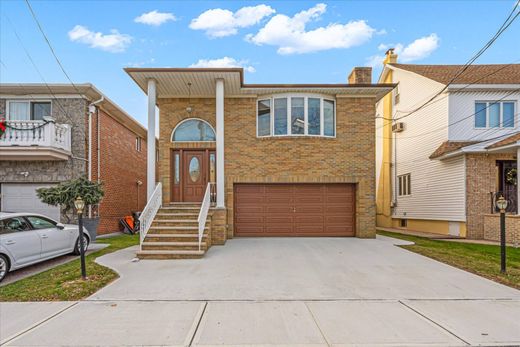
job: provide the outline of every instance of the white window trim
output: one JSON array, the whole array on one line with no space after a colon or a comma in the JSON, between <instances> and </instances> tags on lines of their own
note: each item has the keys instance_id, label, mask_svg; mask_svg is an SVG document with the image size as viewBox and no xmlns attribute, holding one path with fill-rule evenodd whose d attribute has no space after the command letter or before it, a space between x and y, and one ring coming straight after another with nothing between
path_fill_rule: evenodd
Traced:
<instances>
[{"instance_id":1,"label":"white window trim","mask_svg":"<svg viewBox=\"0 0 520 347\"><path fill-rule=\"evenodd\" d=\"M336 130L337 121L336 108L337 102L335 98L328 95L304 93L285 93L281 94L275 94L258 97L256 103L256 134L257 138L282 137L313 137L336 138L337 134L337 128ZM298 97L304 98L304 134L292 134L291 117L291 98ZM275 134L274 131L275 124L274 119L274 99L285 98L287 99L287 134ZM308 98L320 98L320 134L308 134ZM259 135L258 108L258 102L267 100L270 100L270 135ZM333 109L334 119L334 135L324 135L324 100L332 101L334 105Z\"/></svg>"},{"instance_id":2,"label":"white window trim","mask_svg":"<svg viewBox=\"0 0 520 347\"><path fill-rule=\"evenodd\" d=\"M407 174L402 174L397 176L398 178L398 182L397 193L398 197L405 197L410 196L412 195L411 190L411 173L405 173ZM410 191L408 191L408 186L410 186ZM405 180L406 178L406 184L403 184ZM404 193L406 189L406 194L404 194ZM400 194L402 190L403 194ZM400 188L402 187L403 189Z\"/></svg>"},{"instance_id":3,"label":"white window trim","mask_svg":"<svg viewBox=\"0 0 520 347\"><path fill-rule=\"evenodd\" d=\"M6 105L6 120L11 120L9 116L10 114L10 103L13 102L18 103L25 102L29 103L29 116L31 116L31 103L35 102L37 103L41 103L45 102L46 103L50 103L50 112L49 117L52 117L53 111L53 104L52 100L46 99L40 99L36 100L28 99L13 99L11 100L7 100ZM33 120L29 119L28 121L44 122L43 120Z\"/></svg>"},{"instance_id":4,"label":"white window trim","mask_svg":"<svg viewBox=\"0 0 520 347\"><path fill-rule=\"evenodd\" d=\"M474 116L472 118L473 129L476 130L502 129L515 129L518 123L517 110L517 100L474 100L474 111L476 108L476 103L485 103L486 105L485 111L486 115L486 127L476 127L475 121L476 119L476 111L474 112ZM513 112L514 122L512 127L507 127L503 126L503 103L513 103ZM500 125L497 127L489 127L489 109L490 105L495 103L499 105L499 114L500 120L499 118Z\"/></svg>"},{"instance_id":5,"label":"white window trim","mask_svg":"<svg viewBox=\"0 0 520 347\"><path fill-rule=\"evenodd\" d=\"M203 122L207 124L213 131L216 137L216 132L213 126L207 121L203 119L195 117L191 117L189 118L184 119L178 123L177 124L172 131L170 135L170 142L175 143L195 143L202 142L207 143L216 142L214 141L175 141L173 140L173 136L178 127L185 122L192 120L198 120Z\"/></svg>"}]
</instances>

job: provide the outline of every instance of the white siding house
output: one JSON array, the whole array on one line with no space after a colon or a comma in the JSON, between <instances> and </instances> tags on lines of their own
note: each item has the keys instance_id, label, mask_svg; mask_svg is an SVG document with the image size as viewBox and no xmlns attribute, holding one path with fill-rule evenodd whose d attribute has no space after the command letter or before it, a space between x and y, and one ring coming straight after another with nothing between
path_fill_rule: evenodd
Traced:
<instances>
[{"instance_id":1,"label":"white siding house","mask_svg":"<svg viewBox=\"0 0 520 347\"><path fill-rule=\"evenodd\" d=\"M507 196L512 213L519 213L519 186L516 182L516 170L520 156L520 64L478 65L463 69L462 65L410 65L397 63L397 56L391 48L387 53L384 69L378 82L398 83L393 95L379 101L377 106L376 137L378 223L380 227L405 228L412 230L484 239L485 229L485 215L494 213L493 201L500 195Z\"/></svg>"}]
</instances>

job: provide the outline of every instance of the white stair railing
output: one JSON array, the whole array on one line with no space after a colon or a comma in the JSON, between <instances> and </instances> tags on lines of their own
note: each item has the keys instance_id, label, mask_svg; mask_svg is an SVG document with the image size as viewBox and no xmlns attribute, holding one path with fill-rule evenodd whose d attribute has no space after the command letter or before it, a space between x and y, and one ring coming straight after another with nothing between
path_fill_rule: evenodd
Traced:
<instances>
[{"instance_id":1,"label":"white stair railing","mask_svg":"<svg viewBox=\"0 0 520 347\"><path fill-rule=\"evenodd\" d=\"M201 207L198 218L198 244L199 252L201 249L201 245L205 227L207 219L208 212L211 204L213 194L212 193L214 183L209 182L206 189L205 194L202 201Z\"/></svg>"},{"instance_id":2,"label":"white stair railing","mask_svg":"<svg viewBox=\"0 0 520 347\"><path fill-rule=\"evenodd\" d=\"M152 224L155 217L162 204L162 183L157 183L156 187L146 205L139 218L140 226L140 248L142 251L142 245L145 237Z\"/></svg>"}]
</instances>

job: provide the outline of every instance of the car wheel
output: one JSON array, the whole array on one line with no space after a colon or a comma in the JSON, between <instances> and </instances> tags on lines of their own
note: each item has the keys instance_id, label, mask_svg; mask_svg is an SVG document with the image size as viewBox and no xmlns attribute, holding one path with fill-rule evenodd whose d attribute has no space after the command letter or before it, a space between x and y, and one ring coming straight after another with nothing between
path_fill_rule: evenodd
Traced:
<instances>
[{"instance_id":1,"label":"car wheel","mask_svg":"<svg viewBox=\"0 0 520 347\"><path fill-rule=\"evenodd\" d=\"M78 237L75 244L74 253L75 255L79 255L80 253L80 241L79 237ZM87 236L83 235L82 234L83 238L84 250L86 252L88 248L89 244L89 240Z\"/></svg>"},{"instance_id":2,"label":"car wheel","mask_svg":"<svg viewBox=\"0 0 520 347\"><path fill-rule=\"evenodd\" d=\"M9 263L7 257L3 255L0 255L0 282L4 279L8 272L9 268Z\"/></svg>"}]
</instances>

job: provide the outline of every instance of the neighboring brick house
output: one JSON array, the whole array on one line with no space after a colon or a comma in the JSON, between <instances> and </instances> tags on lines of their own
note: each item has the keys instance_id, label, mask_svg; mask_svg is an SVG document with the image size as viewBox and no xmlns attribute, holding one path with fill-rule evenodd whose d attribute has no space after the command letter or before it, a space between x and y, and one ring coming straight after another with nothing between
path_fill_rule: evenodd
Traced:
<instances>
[{"instance_id":1,"label":"neighboring brick house","mask_svg":"<svg viewBox=\"0 0 520 347\"><path fill-rule=\"evenodd\" d=\"M460 65L421 65L399 64L393 50L388 50L380 82L398 83L398 87L378 103L377 150L377 221L379 227L390 227L476 239L498 240L498 219L493 205L499 195L504 195L509 201L507 224L508 242L520 242L520 220L518 216L518 194L517 173L519 150L520 64L474 65L467 67ZM425 107L419 107L431 99Z\"/></svg>"},{"instance_id":2,"label":"neighboring brick house","mask_svg":"<svg viewBox=\"0 0 520 347\"><path fill-rule=\"evenodd\" d=\"M395 87L391 84L371 84L371 68L356 68L350 76L348 84L245 84L241 68L220 69L155 69L127 68L127 72L149 97L149 132L155 128L155 104L160 108L158 173L152 172L153 162L149 162L148 176L155 176L162 186L162 200L157 203L153 184L148 187L150 206L162 205L142 245L139 257L183 257L202 256L205 250L197 251L197 233L201 232L205 249L212 244L223 244L227 238L243 236L355 236L365 238L375 238L375 103ZM197 222L197 216L204 217L207 199L214 200L206 232Z\"/></svg>"},{"instance_id":3,"label":"neighboring brick house","mask_svg":"<svg viewBox=\"0 0 520 347\"><path fill-rule=\"evenodd\" d=\"M87 216L100 216L98 234L119 231L119 219L133 211L142 211L146 202L146 169L147 133L145 128L91 84L68 85L64 84L0 84L0 119L5 117L9 126L0 140L0 205L2 211L29 212L41 213L65 222L72 216L65 216L59 208L43 204L36 196L35 188L49 186L84 175L94 181L101 181L104 185L105 195L99 207L87 212Z\"/></svg>"}]
</instances>

